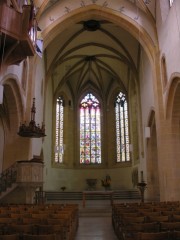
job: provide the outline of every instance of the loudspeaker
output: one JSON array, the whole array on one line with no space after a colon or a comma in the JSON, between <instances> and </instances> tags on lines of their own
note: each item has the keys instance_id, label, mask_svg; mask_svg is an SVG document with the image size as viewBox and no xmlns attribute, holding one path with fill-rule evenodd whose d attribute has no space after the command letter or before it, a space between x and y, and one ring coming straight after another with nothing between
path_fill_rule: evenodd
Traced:
<instances>
[{"instance_id":1,"label":"loudspeaker","mask_svg":"<svg viewBox=\"0 0 180 240\"><path fill-rule=\"evenodd\" d=\"M133 145L131 144L129 144L129 151L132 152L133 152Z\"/></svg>"},{"instance_id":2,"label":"loudspeaker","mask_svg":"<svg viewBox=\"0 0 180 240\"><path fill-rule=\"evenodd\" d=\"M4 86L2 85L0 85L0 104L4 103L3 102L3 98Z\"/></svg>"},{"instance_id":3,"label":"loudspeaker","mask_svg":"<svg viewBox=\"0 0 180 240\"><path fill-rule=\"evenodd\" d=\"M145 127L145 138L150 138L150 127Z\"/></svg>"}]
</instances>

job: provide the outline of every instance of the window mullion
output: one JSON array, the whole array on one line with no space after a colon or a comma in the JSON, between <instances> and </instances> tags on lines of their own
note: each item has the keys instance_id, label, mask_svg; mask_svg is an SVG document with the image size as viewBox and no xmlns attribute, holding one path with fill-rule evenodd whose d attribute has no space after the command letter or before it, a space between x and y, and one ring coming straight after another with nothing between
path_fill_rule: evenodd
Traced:
<instances>
[{"instance_id":1,"label":"window mullion","mask_svg":"<svg viewBox=\"0 0 180 240\"><path fill-rule=\"evenodd\" d=\"M59 151L60 141L60 102L58 102L58 149ZM60 162L60 153L58 150L58 162Z\"/></svg>"},{"instance_id":2,"label":"window mullion","mask_svg":"<svg viewBox=\"0 0 180 240\"><path fill-rule=\"evenodd\" d=\"M83 130L86 134L84 138L84 142L82 142L81 143L82 139L80 139L80 145L82 150L82 144L84 144L84 151L85 153L84 161L81 153L81 163L88 164L102 163L101 162L101 154L99 157L97 162L97 145L99 142L97 138L99 137L100 139L100 132L98 132L98 137L97 134L97 127L99 127L100 123L101 122L97 122L97 109L95 108L99 108L99 101L90 93L88 93L83 99L81 102L80 107L85 109L86 113L86 124L84 124L84 128ZM82 126L81 122L82 120L81 114L80 116L80 126ZM80 129L80 135L82 135L82 129ZM85 160L85 159L88 155L88 161ZM88 143L88 147L87 149L86 143ZM99 150L101 147L102 146L99 146ZM100 121L99 117L98 120L99 121Z\"/></svg>"},{"instance_id":3,"label":"window mullion","mask_svg":"<svg viewBox=\"0 0 180 240\"><path fill-rule=\"evenodd\" d=\"M119 103L119 130L120 136L119 137L120 151L120 160L122 163L122 129L121 125L122 121L121 114L121 106Z\"/></svg>"},{"instance_id":4,"label":"window mullion","mask_svg":"<svg viewBox=\"0 0 180 240\"><path fill-rule=\"evenodd\" d=\"M92 148L92 144L91 140L92 142L91 135L91 130L92 132L91 127L91 117L92 111L91 113L91 108L89 108L89 141L90 147L89 145L90 155L90 161L92 164L91 159L92 151L91 153L92 149L90 148Z\"/></svg>"},{"instance_id":5,"label":"window mullion","mask_svg":"<svg viewBox=\"0 0 180 240\"><path fill-rule=\"evenodd\" d=\"M124 129L123 133L124 137L124 148L125 160L126 162L126 131L125 130L126 126L124 125L126 125L125 120L126 122L125 113L125 108L124 107L125 103L124 101L123 110L123 118L124 122L123 120Z\"/></svg>"},{"instance_id":6,"label":"window mullion","mask_svg":"<svg viewBox=\"0 0 180 240\"><path fill-rule=\"evenodd\" d=\"M84 154L84 161L85 159L85 150L86 144L85 143L86 129L86 113L84 108L83 107L84 117L84 134L83 138L84 146L83 147L84 151L83 156Z\"/></svg>"},{"instance_id":7,"label":"window mullion","mask_svg":"<svg viewBox=\"0 0 180 240\"><path fill-rule=\"evenodd\" d=\"M62 155L61 149L63 145L63 126L64 122L63 120L64 116L63 111L63 100L60 96L56 101L56 114L55 131L55 146L56 150L54 156L55 162L62 163L63 160Z\"/></svg>"},{"instance_id":8,"label":"window mullion","mask_svg":"<svg viewBox=\"0 0 180 240\"><path fill-rule=\"evenodd\" d=\"M128 113L127 102L125 96L121 91L116 98L115 106L116 108L115 112L116 116L116 142L117 158L117 162L120 162L129 161L129 149L128 145L129 139L128 118Z\"/></svg>"},{"instance_id":9,"label":"window mullion","mask_svg":"<svg viewBox=\"0 0 180 240\"><path fill-rule=\"evenodd\" d=\"M85 108L85 134L84 147L84 163L87 157L86 148L87 150L87 141L86 137L87 133L87 112Z\"/></svg>"},{"instance_id":10,"label":"window mullion","mask_svg":"<svg viewBox=\"0 0 180 240\"><path fill-rule=\"evenodd\" d=\"M94 135L97 136L97 110L95 107L94 112L94 119L95 117L94 125L95 123ZM96 147L95 151L95 162L97 162L97 147ZM95 142L95 147L96 145L97 146L97 139L96 136L94 140Z\"/></svg>"}]
</instances>

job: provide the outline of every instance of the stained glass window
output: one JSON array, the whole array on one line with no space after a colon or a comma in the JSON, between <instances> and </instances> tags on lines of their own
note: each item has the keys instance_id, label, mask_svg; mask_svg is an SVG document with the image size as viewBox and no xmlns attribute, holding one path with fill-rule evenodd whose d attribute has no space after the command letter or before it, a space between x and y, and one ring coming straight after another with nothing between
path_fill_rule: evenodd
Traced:
<instances>
[{"instance_id":1,"label":"stained glass window","mask_svg":"<svg viewBox=\"0 0 180 240\"><path fill-rule=\"evenodd\" d=\"M100 110L100 104L96 97L91 93L88 93L83 99L80 104L80 164L100 164L101 162L101 131Z\"/></svg>"},{"instance_id":2,"label":"stained glass window","mask_svg":"<svg viewBox=\"0 0 180 240\"><path fill-rule=\"evenodd\" d=\"M63 161L63 128L64 114L63 99L62 97L58 97L56 101L56 121L55 138L55 162L58 163L62 163Z\"/></svg>"},{"instance_id":3,"label":"stained glass window","mask_svg":"<svg viewBox=\"0 0 180 240\"><path fill-rule=\"evenodd\" d=\"M126 97L124 93L120 92L116 98L115 105L115 110L116 128L116 142L117 158L117 162L123 162L130 161L129 142L129 132L128 113L128 107Z\"/></svg>"}]
</instances>

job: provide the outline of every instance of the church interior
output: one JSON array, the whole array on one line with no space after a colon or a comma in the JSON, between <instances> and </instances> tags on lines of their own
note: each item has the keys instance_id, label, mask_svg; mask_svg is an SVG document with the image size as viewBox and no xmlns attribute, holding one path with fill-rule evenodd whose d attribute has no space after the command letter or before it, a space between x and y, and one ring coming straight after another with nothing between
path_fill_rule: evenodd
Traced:
<instances>
[{"instance_id":1,"label":"church interior","mask_svg":"<svg viewBox=\"0 0 180 240\"><path fill-rule=\"evenodd\" d=\"M0 5L0 194L0 203L31 204L37 200L36 192L39 200L46 194L54 193L61 197L64 193L72 197L82 198L82 192L90 190L100 192L104 190L118 192L131 192L137 195L143 186L143 201L150 202L180 201L180 188L177 184L180 180L180 66L180 2L176 0L109 0L1 0Z\"/></svg>"}]
</instances>

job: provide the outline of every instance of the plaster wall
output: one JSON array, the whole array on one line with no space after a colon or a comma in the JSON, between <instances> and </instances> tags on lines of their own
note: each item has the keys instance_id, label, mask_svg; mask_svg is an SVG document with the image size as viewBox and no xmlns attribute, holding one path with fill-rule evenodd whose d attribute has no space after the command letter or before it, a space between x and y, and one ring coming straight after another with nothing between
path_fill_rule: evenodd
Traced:
<instances>
[{"instance_id":1,"label":"plaster wall","mask_svg":"<svg viewBox=\"0 0 180 240\"><path fill-rule=\"evenodd\" d=\"M142 140L143 144L144 145L140 144L140 153L141 151L140 160L140 171L143 171L144 173L144 179L146 182L146 160L147 158L146 153L147 155L146 148L145 128L147 126L151 110L154 108L154 101L152 72L150 63L144 51L142 50L141 54L140 69L140 99L141 103L142 121Z\"/></svg>"},{"instance_id":2,"label":"plaster wall","mask_svg":"<svg viewBox=\"0 0 180 240\"><path fill-rule=\"evenodd\" d=\"M179 72L180 66L180 52L176 50L179 49L180 43L180 17L178 13L178 9L180 9L180 1L174 1L172 7L168 9L166 20L161 23L157 21L157 30L159 42L160 54L162 57L163 53L166 59L167 71L167 75L168 81L170 84L171 77L173 73L175 73ZM162 10L161 9L157 9L157 13L158 13ZM169 47L169 46L173 46L174 47Z\"/></svg>"},{"instance_id":3,"label":"plaster wall","mask_svg":"<svg viewBox=\"0 0 180 240\"><path fill-rule=\"evenodd\" d=\"M169 102L174 101L173 94L169 94L169 90L171 89L171 84L174 78L179 75L180 63L180 54L178 50L180 43L180 19L179 15L180 3L179 1L174 1L172 7L164 7L161 5L157 5L157 16L159 16L162 11L166 11L166 18L162 19L157 18L157 30L159 42L160 57L164 56L166 61L167 81L167 86L164 92L163 98L164 104L164 109L166 109L167 113L173 111L171 110L172 106L166 104ZM158 138L159 147L158 145L159 157L158 155L159 166L161 167L161 171L159 171L160 191L161 199L170 200L179 199L179 185L177 184L178 174L178 168L176 164L176 160L179 153L178 152L179 146L178 142L179 136L177 136L179 131L177 129L175 130L176 134L174 134L174 127L176 127L170 116L170 118L168 119L166 118L165 126L162 132L165 137ZM177 145L174 145L176 141ZM167 2L164 3L167 5ZM178 89L175 90L178 92ZM167 115L169 117L168 113ZM160 120L163 121L163 119Z\"/></svg>"},{"instance_id":4,"label":"plaster wall","mask_svg":"<svg viewBox=\"0 0 180 240\"><path fill-rule=\"evenodd\" d=\"M143 128L147 126L148 118L151 110L154 106L154 102L153 85L152 72L150 63L144 51L142 50L141 56L140 69L140 92L141 100L142 118L142 122Z\"/></svg>"},{"instance_id":5,"label":"plaster wall","mask_svg":"<svg viewBox=\"0 0 180 240\"><path fill-rule=\"evenodd\" d=\"M44 68L43 59L42 59L39 57L37 57L34 65L35 67L35 80L34 78L35 83L34 94L35 95L31 96L35 98L36 112L36 120L35 118L36 124L39 124L41 128L43 121L44 123L44 78L45 80L44 73ZM38 138L40 139L32 139L32 158L34 154L39 156L41 153L43 138ZM49 135L48 137L50 137Z\"/></svg>"},{"instance_id":6,"label":"plaster wall","mask_svg":"<svg viewBox=\"0 0 180 240\"><path fill-rule=\"evenodd\" d=\"M47 135L44 139L43 146L44 164L44 189L47 189L47 185L51 184L49 185L51 186L56 185L55 177L54 172L51 165L52 163L52 109L53 103L52 98L53 100L52 93L52 88L51 81L48 81L47 87L48 91L46 91L45 104L45 113L46 131L46 135Z\"/></svg>"},{"instance_id":7,"label":"plaster wall","mask_svg":"<svg viewBox=\"0 0 180 240\"><path fill-rule=\"evenodd\" d=\"M112 180L111 184L111 188L114 190L132 188L131 173L131 172L130 168L127 168L125 172L123 168L121 169L100 169L96 170L92 169L62 169L48 168L48 171L46 168L46 178L45 176L46 181L44 186L44 190L51 191L61 191L61 187L64 186L67 188L67 191L82 191L87 189L86 179L90 178L94 178L98 180L97 185L97 190L103 190L103 187L101 185L101 180L105 178L106 174L110 175ZM46 167L47 169L47 164Z\"/></svg>"},{"instance_id":8,"label":"plaster wall","mask_svg":"<svg viewBox=\"0 0 180 240\"><path fill-rule=\"evenodd\" d=\"M15 75L18 80L19 85L21 85L21 81L22 71L22 62L18 65L11 65L7 68L6 75L11 74L11 75Z\"/></svg>"},{"instance_id":9,"label":"plaster wall","mask_svg":"<svg viewBox=\"0 0 180 240\"><path fill-rule=\"evenodd\" d=\"M61 191L61 186L66 186L67 191L81 191L87 189L86 178L94 178L98 179L97 189L102 189L101 183L101 179L105 178L106 174L110 175L112 179L112 189L132 188L132 177L131 173L132 169L130 165L128 166L121 166L113 165L114 160L112 151L109 155L108 159L112 163L105 163L101 166L93 167L90 168L89 166L83 167L79 165L78 148L77 140L78 138L76 129L78 124L76 120L77 116L76 109L73 105L70 107L65 103L66 119L64 123L64 127L66 130L64 142L66 146L64 154L64 164L55 164L53 161L54 149L53 144L53 107L53 101L52 80L48 81L46 96L46 107L45 111L46 131L47 137L44 138L43 150L44 156L44 190L53 191ZM71 99L70 94L66 90L66 103L67 99ZM105 137L103 140L104 144L107 144ZM110 120L111 129L112 129L112 123ZM111 134L110 139L113 138ZM66 87L62 90L65 91Z\"/></svg>"}]
</instances>

